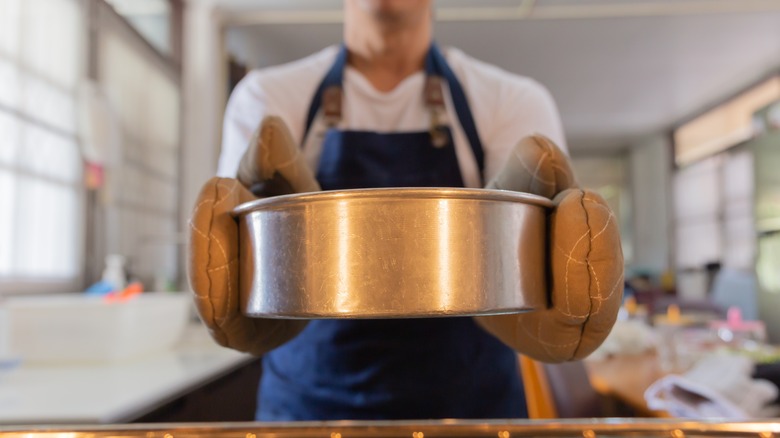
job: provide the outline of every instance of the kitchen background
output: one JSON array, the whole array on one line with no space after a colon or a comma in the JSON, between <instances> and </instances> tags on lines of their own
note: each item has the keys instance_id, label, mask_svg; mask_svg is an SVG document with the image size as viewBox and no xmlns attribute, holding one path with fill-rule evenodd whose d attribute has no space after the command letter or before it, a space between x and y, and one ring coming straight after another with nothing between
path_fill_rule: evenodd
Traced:
<instances>
[{"instance_id":1,"label":"kitchen background","mask_svg":"<svg viewBox=\"0 0 780 438\"><path fill-rule=\"evenodd\" d=\"M768 0L439 0L436 4L436 39L440 44L458 47L475 57L540 81L549 89L559 106L575 168L582 184L597 189L610 203L620 219L629 287L660 290L682 302L708 302L724 307L739 305L745 317L764 320L771 341L780 342L780 263L780 2ZM122 255L128 275L149 290L187 291L184 267L186 222L200 185L216 171L224 106L231 87L247 69L288 62L341 40L341 17L339 0L0 0L0 223L0 299L21 295L83 291L101 278L107 255Z\"/></svg>"},{"instance_id":2,"label":"kitchen background","mask_svg":"<svg viewBox=\"0 0 780 438\"><path fill-rule=\"evenodd\" d=\"M153 289L185 289L182 263L183 225L200 184L214 171L219 151L221 115L229 89L245 69L287 62L340 41L340 1L225 0L221 1L111 0L3 0L0 6L0 186L5 205L0 214L0 294L81 290L99 278L107 253L126 256L128 271ZM659 277L665 272L674 273L681 295L702 299L707 293L707 265L717 264L751 273L757 265L765 292L776 287L773 231L778 228L771 123L762 123L752 114L779 98L780 5L771 1L643 1L611 0L472 1L440 0L437 4L436 40L517 73L535 78L548 87L559 105L572 156L583 184L599 189L620 216L628 272ZM780 326L769 320L775 338Z\"/></svg>"}]
</instances>

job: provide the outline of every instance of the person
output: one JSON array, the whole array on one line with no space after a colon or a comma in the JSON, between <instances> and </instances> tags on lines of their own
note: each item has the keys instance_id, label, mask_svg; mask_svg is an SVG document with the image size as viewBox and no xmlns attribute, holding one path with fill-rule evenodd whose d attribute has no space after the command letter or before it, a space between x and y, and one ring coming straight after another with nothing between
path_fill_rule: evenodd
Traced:
<instances>
[{"instance_id":1,"label":"person","mask_svg":"<svg viewBox=\"0 0 780 438\"><path fill-rule=\"evenodd\" d=\"M218 343L264 356L256 419L277 421L359 419L516 418L528 415L517 362L517 350L547 362L582 358L599 345L615 321L620 300L622 264L616 225L605 203L593 193L577 189L565 155L555 145L565 148L563 129L552 97L539 83L481 62L454 48L442 50L432 41L432 5L430 0L344 0L344 43L292 63L250 72L233 91L226 110L218 177L206 184L193 214L190 274L200 313ZM568 250L552 259L551 309L517 315L421 319L283 321L243 317L237 307L237 229L228 212L237 204L253 199L249 186L262 196L295 191L298 178L267 171L268 155L286 147L289 157L299 152L322 190L376 187L486 187L535 192L556 200L558 212L551 214L552 243Z\"/></svg>"}]
</instances>

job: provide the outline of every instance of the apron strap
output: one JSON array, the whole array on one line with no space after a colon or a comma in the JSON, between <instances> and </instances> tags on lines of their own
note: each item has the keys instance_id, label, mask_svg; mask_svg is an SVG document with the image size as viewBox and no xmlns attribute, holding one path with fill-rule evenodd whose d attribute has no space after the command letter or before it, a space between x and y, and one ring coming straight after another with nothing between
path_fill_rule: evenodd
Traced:
<instances>
[{"instance_id":1,"label":"apron strap","mask_svg":"<svg viewBox=\"0 0 780 438\"><path fill-rule=\"evenodd\" d=\"M480 179L483 185L485 184L484 171L484 152L472 114L464 91L460 83L436 44L432 44L430 49L429 56L432 60L434 71L440 74L446 79L449 86L451 96L458 118L470 145L480 173Z\"/></svg>"},{"instance_id":2,"label":"apron strap","mask_svg":"<svg viewBox=\"0 0 780 438\"><path fill-rule=\"evenodd\" d=\"M484 150L464 91L459 81L435 43L431 47L425 60L425 71L428 76L436 75L441 76L447 81L457 116L467 138L478 167L481 183L485 184L484 171ZM303 140L305 142L317 113L322 106L323 96L326 92L340 92L343 79L343 71L346 66L348 53L346 46L342 44L333 64L318 87L309 107L304 131Z\"/></svg>"},{"instance_id":3,"label":"apron strap","mask_svg":"<svg viewBox=\"0 0 780 438\"><path fill-rule=\"evenodd\" d=\"M305 142L317 113L322 105L322 98L328 88L333 87L337 87L340 89L343 82L343 72L346 65L348 52L345 45L342 44L336 57L334 63L321 82L310 104L308 112L304 131L303 140Z\"/></svg>"}]
</instances>

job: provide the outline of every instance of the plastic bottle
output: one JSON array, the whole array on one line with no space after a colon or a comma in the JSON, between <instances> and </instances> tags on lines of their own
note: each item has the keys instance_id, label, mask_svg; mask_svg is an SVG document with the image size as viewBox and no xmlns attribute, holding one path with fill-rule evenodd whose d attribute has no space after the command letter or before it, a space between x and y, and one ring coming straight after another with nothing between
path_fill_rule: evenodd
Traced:
<instances>
[{"instance_id":1,"label":"plastic bottle","mask_svg":"<svg viewBox=\"0 0 780 438\"><path fill-rule=\"evenodd\" d=\"M116 254L111 254L107 256L105 261L106 265L102 275L102 281L111 284L114 288L114 290L123 290L126 286L126 275L124 267L126 260L124 256Z\"/></svg>"},{"instance_id":2,"label":"plastic bottle","mask_svg":"<svg viewBox=\"0 0 780 438\"><path fill-rule=\"evenodd\" d=\"M715 321L711 322L710 327L716 330L719 338L725 342L740 347L745 346L744 344L752 342L755 343L764 343L766 340L766 329L763 321L751 321L743 320L739 307L730 307L727 312L727 319L724 321Z\"/></svg>"}]
</instances>

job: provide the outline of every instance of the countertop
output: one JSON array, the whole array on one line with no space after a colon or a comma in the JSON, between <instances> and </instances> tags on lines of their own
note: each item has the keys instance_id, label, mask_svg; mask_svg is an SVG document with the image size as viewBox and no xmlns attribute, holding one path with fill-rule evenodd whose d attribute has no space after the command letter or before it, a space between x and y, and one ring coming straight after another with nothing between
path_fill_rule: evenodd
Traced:
<instances>
[{"instance_id":1,"label":"countertop","mask_svg":"<svg viewBox=\"0 0 780 438\"><path fill-rule=\"evenodd\" d=\"M649 352L641 354L617 356L605 359L584 361L591 383L595 390L603 395L614 397L635 409L638 416L661 417L670 417L668 412L650 409L647 405L644 395L645 391L657 380L666 375L661 369L655 352Z\"/></svg>"},{"instance_id":2,"label":"countertop","mask_svg":"<svg viewBox=\"0 0 780 438\"><path fill-rule=\"evenodd\" d=\"M44 365L22 365L9 371L0 371L0 424L97 424L120 423L130 421L198 387L206 384L252 361L254 357L218 346L211 338L201 323L193 323L186 329L182 338L173 349L154 355L111 364L67 365L58 366Z\"/></svg>"},{"instance_id":3,"label":"countertop","mask_svg":"<svg viewBox=\"0 0 780 438\"><path fill-rule=\"evenodd\" d=\"M621 437L655 437L660 438L693 436L700 437L719 436L759 438L773 437L780 433L780 423L768 421L762 422L741 422L642 420L612 418L604 419L546 420L471 420L392 421L378 422L355 421L296 423L211 423L189 424L135 425L44 429L16 428L0 428L0 438L29 438L61 436L76 438L114 438L118 437L161 438L182 437L203 438L240 438L251 437L262 438L341 437L345 438L360 437L392 438L455 437L515 438L520 437L594 437L598 436Z\"/></svg>"}]
</instances>

